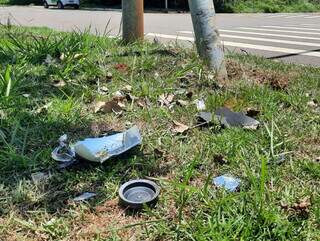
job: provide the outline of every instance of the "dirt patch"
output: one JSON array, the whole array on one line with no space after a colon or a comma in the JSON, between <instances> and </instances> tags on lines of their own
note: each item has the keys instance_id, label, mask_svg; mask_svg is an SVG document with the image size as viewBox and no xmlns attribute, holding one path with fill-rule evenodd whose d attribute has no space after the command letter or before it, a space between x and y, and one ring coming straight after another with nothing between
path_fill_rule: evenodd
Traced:
<instances>
[{"instance_id":1,"label":"dirt patch","mask_svg":"<svg viewBox=\"0 0 320 241\"><path fill-rule=\"evenodd\" d=\"M245 65L233 60L227 60L227 68L229 80L231 82L241 80L247 80L254 83L267 85L276 90L283 90L287 88L291 79L295 78L295 74L283 73L271 70L261 69L256 68L252 66Z\"/></svg>"},{"instance_id":2,"label":"dirt patch","mask_svg":"<svg viewBox=\"0 0 320 241\"><path fill-rule=\"evenodd\" d=\"M107 201L102 205L96 207L94 211L89 213L84 216L82 224L75 230L77 230L75 234L71 236L75 240L91 240L97 237L104 239L116 234L123 240L139 240L139 233L141 233L141 229L140 226L135 226L130 228L126 226L146 221L146 218L141 215L137 214L129 214L128 210L121 208L118 204L118 199L115 199Z\"/></svg>"}]
</instances>

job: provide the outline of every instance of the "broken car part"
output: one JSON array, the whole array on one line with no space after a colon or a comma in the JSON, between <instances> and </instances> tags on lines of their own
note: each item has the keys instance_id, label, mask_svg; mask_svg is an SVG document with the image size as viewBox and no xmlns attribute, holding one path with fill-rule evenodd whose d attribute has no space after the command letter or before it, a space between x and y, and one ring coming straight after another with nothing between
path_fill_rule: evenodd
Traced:
<instances>
[{"instance_id":1,"label":"broken car part","mask_svg":"<svg viewBox=\"0 0 320 241\"><path fill-rule=\"evenodd\" d=\"M215 113L215 114L218 119L222 125L228 128L231 127L241 127L247 129L251 129L255 130L259 127L260 123L260 122L252 118L247 116L243 113L239 112L234 112L225 107L217 109Z\"/></svg>"},{"instance_id":2,"label":"broken car part","mask_svg":"<svg viewBox=\"0 0 320 241\"><path fill-rule=\"evenodd\" d=\"M87 200L95 196L96 196L96 194L91 192L86 192L77 197L72 200L78 202Z\"/></svg>"},{"instance_id":3,"label":"broken car part","mask_svg":"<svg viewBox=\"0 0 320 241\"><path fill-rule=\"evenodd\" d=\"M89 161L98 162L102 163L108 159L114 156L119 155L140 144L141 144L142 138L139 132L139 128L135 126L130 129L124 132L104 137L98 138L89 138L82 141L77 142L74 146L74 150L77 155Z\"/></svg>"},{"instance_id":4,"label":"broken car part","mask_svg":"<svg viewBox=\"0 0 320 241\"><path fill-rule=\"evenodd\" d=\"M137 127L135 126L130 129L124 132L99 138L88 138L82 141L78 141L75 145L71 146L67 143L67 135L64 135L59 138L59 145L52 153L52 158L57 161L65 164L58 167L61 169L65 168L73 164L76 160L76 156L77 156L90 161L102 163L108 159L114 156L119 155L140 144L141 144L142 138Z\"/></svg>"},{"instance_id":5,"label":"broken car part","mask_svg":"<svg viewBox=\"0 0 320 241\"><path fill-rule=\"evenodd\" d=\"M119 199L121 205L128 207L132 209L139 209L143 207L145 205L151 205L156 203L159 195L160 193L160 187L155 183L149 180L141 179L137 180L134 180L127 182L120 187L119 192Z\"/></svg>"}]
</instances>

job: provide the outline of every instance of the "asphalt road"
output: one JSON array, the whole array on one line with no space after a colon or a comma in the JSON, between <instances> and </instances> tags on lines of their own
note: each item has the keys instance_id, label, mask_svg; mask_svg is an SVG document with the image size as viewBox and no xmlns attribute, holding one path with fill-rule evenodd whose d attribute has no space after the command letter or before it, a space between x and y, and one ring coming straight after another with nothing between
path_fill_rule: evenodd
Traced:
<instances>
[{"instance_id":1,"label":"asphalt road","mask_svg":"<svg viewBox=\"0 0 320 241\"><path fill-rule=\"evenodd\" d=\"M295 14L217 14L217 22L226 51L242 51L263 56L269 58L293 63L320 66L320 13L299 13ZM91 33L102 34L106 32L112 36L119 35L121 27L121 10L115 10L102 9L92 10L75 10L67 9L63 10L53 9L44 9L41 7L0 7L0 23L5 24L9 20L11 24L26 26L44 26L63 31L81 30L90 29ZM190 14L186 13L181 14L173 13L166 14L160 13L145 13L145 32L147 37L152 39L155 38L163 42L176 41L183 43L191 43L194 39L192 29L192 24Z\"/></svg>"}]
</instances>

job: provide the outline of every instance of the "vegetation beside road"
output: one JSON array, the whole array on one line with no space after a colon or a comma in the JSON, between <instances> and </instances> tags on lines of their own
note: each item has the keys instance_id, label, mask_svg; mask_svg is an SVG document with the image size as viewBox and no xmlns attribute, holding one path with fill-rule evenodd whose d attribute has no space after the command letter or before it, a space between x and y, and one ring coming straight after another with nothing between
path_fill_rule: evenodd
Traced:
<instances>
[{"instance_id":1,"label":"vegetation beside road","mask_svg":"<svg viewBox=\"0 0 320 241\"><path fill-rule=\"evenodd\" d=\"M320 235L319 226L320 208L319 187L320 103L319 68L283 64L251 56L229 54L228 59L229 82L216 82L213 74L200 62L194 50L181 49L177 46L167 47L149 43L138 43L124 46L118 39L91 36L87 33L59 33L43 28L31 29L1 26L0 34L0 240L107 240L127 240L133 236L138 240L317 240ZM101 165L83 162L65 170L54 170L57 164L50 157L60 135L67 133L72 142L90 136L97 136L114 131L121 131L135 124L140 128L144 139L141 147ZM129 213L117 206L117 191L120 184L128 180L143 177L153 177L162 188L159 202L154 209L147 209L137 214ZM197 99L204 99L208 111L212 112L221 106L226 106L236 111L254 110L262 127L256 131L237 128L222 129L215 120L210 127L195 128L197 111L195 103ZM240 192L229 193L212 185L212 178L221 174L229 174L240 178L242 182ZM97 101L110 101L119 91L126 94L126 98L121 100L123 111L121 115L94 111ZM97 197L85 203L73 203L72 198L86 191L97 192ZM31 174L51 171L51 178L37 182L32 181ZM176 121L193 128L181 134L175 133ZM159 104L159 96L174 95L168 106Z\"/></svg>"},{"instance_id":2,"label":"vegetation beside road","mask_svg":"<svg viewBox=\"0 0 320 241\"><path fill-rule=\"evenodd\" d=\"M320 11L320 0L215 0L215 4L217 12L232 13L249 13L262 12L267 13L290 12L315 12ZM109 6L113 4L119 5L121 1L119 0L106 1L102 0L82 0L81 3L84 6L92 7L99 6L97 7ZM43 1L39 0L0 0L0 4L19 5L27 5L32 4L41 5ZM149 7L164 7L164 1L160 0L155 0L152 2L146 0L146 5ZM181 0L179 1L175 1L176 5L170 4L170 8L179 8L183 9L186 8L187 0Z\"/></svg>"}]
</instances>

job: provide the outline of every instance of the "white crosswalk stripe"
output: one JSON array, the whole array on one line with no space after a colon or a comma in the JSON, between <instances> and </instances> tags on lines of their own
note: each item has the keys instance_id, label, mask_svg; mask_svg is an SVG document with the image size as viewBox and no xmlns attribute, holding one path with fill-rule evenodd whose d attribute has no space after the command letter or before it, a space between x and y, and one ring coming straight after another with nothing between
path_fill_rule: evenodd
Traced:
<instances>
[{"instance_id":1,"label":"white crosswalk stripe","mask_svg":"<svg viewBox=\"0 0 320 241\"><path fill-rule=\"evenodd\" d=\"M285 17L288 15L270 15L272 16L267 16L264 18L270 18L271 19L272 18Z\"/></svg>"},{"instance_id":2,"label":"white crosswalk stripe","mask_svg":"<svg viewBox=\"0 0 320 241\"><path fill-rule=\"evenodd\" d=\"M301 31L286 30L274 29L265 28L259 27L260 28L254 27L240 27L239 29L251 30L260 31L274 32L291 33L303 34L316 35L320 35L320 33Z\"/></svg>"},{"instance_id":3,"label":"white crosswalk stripe","mask_svg":"<svg viewBox=\"0 0 320 241\"><path fill-rule=\"evenodd\" d=\"M310 52L305 50L299 49L286 48L270 46L244 43L227 41L223 41L223 45L226 46L241 48L246 49L251 49L267 51L284 53L289 54L297 54L307 56L316 57L320 57L320 52ZM155 37L168 39L181 40L194 42L194 38L192 37L179 36L163 34L152 33L148 33L147 36L151 37Z\"/></svg>"},{"instance_id":4,"label":"white crosswalk stripe","mask_svg":"<svg viewBox=\"0 0 320 241\"><path fill-rule=\"evenodd\" d=\"M239 30L232 30L220 29L219 31L222 33L234 33L254 35L263 36L269 36L276 37L289 38L298 39L313 40L320 41L320 36L319 38L315 37L304 36L290 35L278 34L264 33L247 31ZM193 32L189 31L178 31L178 33L185 34L193 34Z\"/></svg>"},{"instance_id":5,"label":"white crosswalk stripe","mask_svg":"<svg viewBox=\"0 0 320 241\"><path fill-rule=\"evenodd\" d=\"M320 18L320 15L316 15L318 16L310 16L304 18L306 19L311 19Z\"/></svg>"},{"instance_id":6,"label":"white crosswalk stripe","mask_svg":"<svg viewBox=\"0 0 320 241\"><path fill-rule=\"evenodd\" d=\"M293 16L289 16L283 17L287 19L296 18L301 18L310 16L308 15L294 15Z\"/></svg>"},{"instance_id":7,"label":"white crosswalk stripe","mask_svg":"<svg viewBox=\"0 0 320 241\"><path fill-rule=\"evenodd\" d=\"M265 52L272 52L281 53L285 55L299 55L320 58L320 37L310 35L320 35L320 29L316 28L316 26L308 25L303 26L301 23L297 25L283 26L271 26L247 27L241 27L230 29L220 29L220 34L224 46L250 50L259 50ZM194 42L193 31L177 31L177 35L150 33L146 36L154 37Z\"/></svg>"},{"instance_id":8,"label":"white crosswalk stripe","mask_svg":"<svg viewBox=\"0 0 320 241\"><path fill-rule=\"evenodd\" d=\"M281 29L285 29L300 30L315 31L320 32L320 29L319 28L315 29L317 28L304 28L298 27L282 26L261 26L264 28L272 28Z\"/></svg>"}]
</instances>

